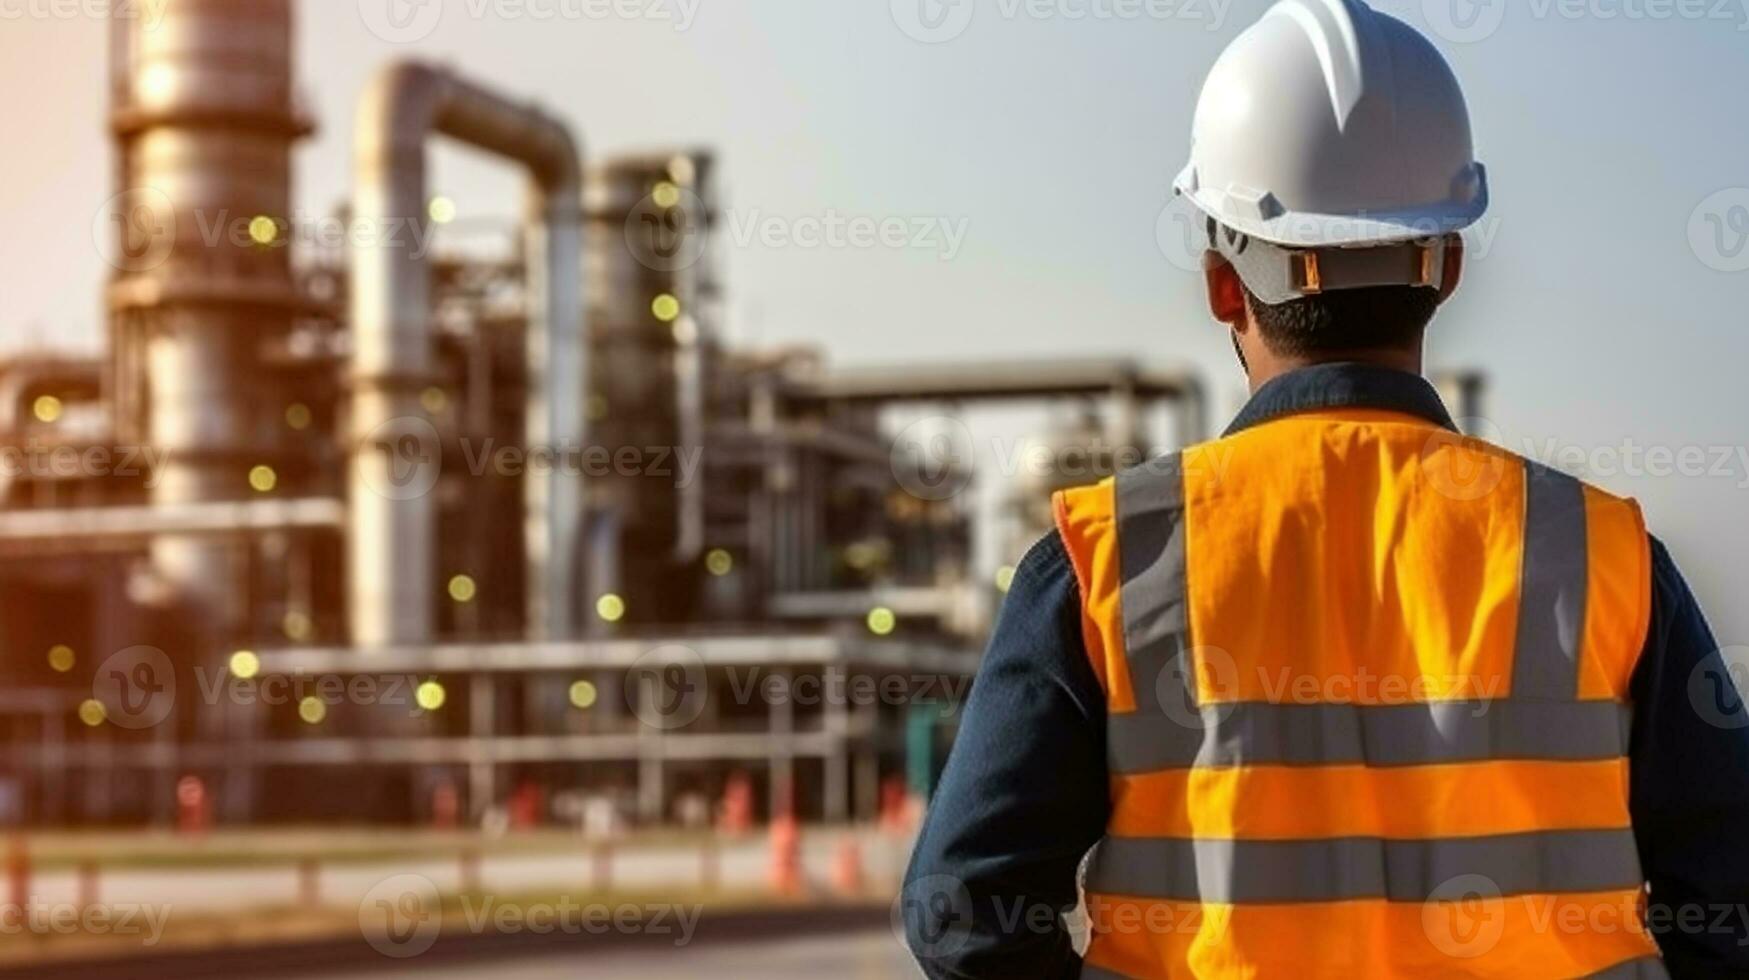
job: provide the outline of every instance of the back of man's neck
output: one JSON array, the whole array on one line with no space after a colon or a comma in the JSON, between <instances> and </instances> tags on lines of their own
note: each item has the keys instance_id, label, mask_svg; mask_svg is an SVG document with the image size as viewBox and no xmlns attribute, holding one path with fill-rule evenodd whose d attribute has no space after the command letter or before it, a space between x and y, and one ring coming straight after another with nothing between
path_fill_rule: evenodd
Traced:
<instances>
[{"instance_id":1,"label":"back of man's neck","mask_svg":"<svg viewBox=\"0 0 1749 980\"><path fill-rule=\"evenodd\" d=\"M1250 388L1253 393L1275 378L1304 368L1331 363L1356 363L1402 371L1419 375L1423 369L1422 351L1417 348L1398 350L1370 349L1353 351L1321 352L1314 356L1270 357L1266 363L1251 363L1248 377Z\"/></svg>"}]
</instances>

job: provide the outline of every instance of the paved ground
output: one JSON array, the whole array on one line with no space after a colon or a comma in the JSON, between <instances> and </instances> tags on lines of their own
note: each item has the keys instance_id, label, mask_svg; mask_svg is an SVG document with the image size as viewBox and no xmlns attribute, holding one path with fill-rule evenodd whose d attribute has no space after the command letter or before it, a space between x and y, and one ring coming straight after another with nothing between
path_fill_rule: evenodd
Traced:
<instances>
[{"instance_id":1,"label":"paved ground","mask_svg":"<svg viewBox=\"0 0 1749 980\"><path fill-rule=\"evenodd\" d=\"M495 980L571 980L583 976L605 980L693 980L700 977L721 980L913 980L921 975L890 929L876 928L847 933L733 943L712 942L672 951L626 950L583 956L573 953L493 963L488 968L476 963L446 967L437 961L421 967L417 975L434 980L469 980L486 975ZM381 980L381 973L313 973L298 980Z\"/></svg>"}]
</instances>

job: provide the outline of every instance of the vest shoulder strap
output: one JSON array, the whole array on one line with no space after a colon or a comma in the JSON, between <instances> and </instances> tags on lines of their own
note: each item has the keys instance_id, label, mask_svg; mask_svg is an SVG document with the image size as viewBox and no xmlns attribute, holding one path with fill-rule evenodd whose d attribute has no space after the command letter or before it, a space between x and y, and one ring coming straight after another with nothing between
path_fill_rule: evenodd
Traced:
<instances>
[{"instance_id":1,"label":"vest shoulder strap","mask_svg":"<svg viewBox=\"0 0 1749 980\"><path fill-rule=\"evenodd\" d=\"M1524 542L1520 586L1520 610L1511 692L1514 699L1553 700L1626 700L1631 677L1643 649L1651 616L1650 543L1639 507L1630 499L1617 497L1535 460L1525 460Z\"/></svg>"},{"instance_id":2,"label":"vest shoulder strap","mask_svg":"<svg viewBox=\"0 0 1749 980\"><path fill-rule=\"evenodd\" d=\"M1182 471L1181 455L1174 452L1093 486L1062 491L1052 498L1057 529L1074 569L1081 594L1084 642L1090 659L1113 711L1125 713L1159 705L1160 677L1177 661L1179 636L1186 618L1183 600ZM1161 585L1175 598L1168 609L1152 600ZM1154 560L1175 540L1177 559Z\"/></svg>"}]
</instances>

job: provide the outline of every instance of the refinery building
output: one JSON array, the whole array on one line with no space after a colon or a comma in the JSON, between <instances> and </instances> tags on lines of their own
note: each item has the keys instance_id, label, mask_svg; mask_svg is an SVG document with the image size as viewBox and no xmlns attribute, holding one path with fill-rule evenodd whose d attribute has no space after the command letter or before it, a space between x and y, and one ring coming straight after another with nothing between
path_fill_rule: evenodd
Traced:
<instances>
[{"instance_id":1,"label":"refinery building","mask_svg":"<svg viewBox=\"0 0 1749 980\"><path fill-rule=\"evenodd\" d=\"M606 805L628 823L684 822L738 781L762 815L791 805L804 819L872 819L891 784L926 790L1001 594L989 575L975 573L973 495L958 493L972 459L927 451L951 432L897 439L894 412L1005 403L1060 405L1062 443L1144 446L1145 419L1168 418L1161 445L1205 436L1208 410L1196 377L1101 360L836 370L811 350L735 350L721 341L724 295L714 237L724 176L709 151L688 148L604 157L588 146L588 118L533 105L487 80L412 61L382 66L349 119L354 154L350 201L325 237L293 225L292 151L317 125L295 93L292 0L177 0L155 21L116 19L110 56L114 180L106 350L95 356L37 352L0 361L0 658L0 709L13 762L0 777L0 816L42 826L167 824L197 787L219 823L474 821L507 809L554 823ZM426 180L427 147L440 138L481 149L527 177L519 221L460 249L432 231L451 217ZM1047 492L1064 482L1045 474L1016 485L1002 514L1015 542L1044 531Z\"/></svg>"}]
</instances>

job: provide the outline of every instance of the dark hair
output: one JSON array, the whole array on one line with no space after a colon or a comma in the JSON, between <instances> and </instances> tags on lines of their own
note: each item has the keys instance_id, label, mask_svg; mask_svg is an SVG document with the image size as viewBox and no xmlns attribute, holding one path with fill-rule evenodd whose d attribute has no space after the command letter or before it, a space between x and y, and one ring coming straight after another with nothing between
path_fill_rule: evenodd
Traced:
<instances>
[{"instance_id":1,"label":"dark hair","mask_svg":"<svg viewBox=\"0 0 1749 980\"><path fill-rule=\"evenodd\" d=\"M1248 288L1244 290L1246 302L1267 346L1280 357L1377 349L1399 349L1412 346L1422 335L1438 307L1438 289L1412 286L1384 286L1330 292L1272 305L1261 302Z\"/></svg>"}]
</instances>

